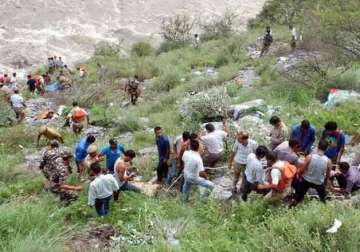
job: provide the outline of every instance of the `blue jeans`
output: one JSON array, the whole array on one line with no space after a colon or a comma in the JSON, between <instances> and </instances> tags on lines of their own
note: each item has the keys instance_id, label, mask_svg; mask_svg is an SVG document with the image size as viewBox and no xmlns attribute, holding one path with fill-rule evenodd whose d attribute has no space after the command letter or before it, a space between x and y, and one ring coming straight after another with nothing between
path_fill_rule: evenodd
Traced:
<instances>
[{"instance_id":1,"label":"blue jeans","mask_svg":"<svg viewBox=\"0 0 360 252\"><path fill-rule=\"evenodd\" d=\"M201 200L204 200L211 192L214 188L214 184L212 182L201 177L198 177L194 178L185 178L182 192L184 195L185 200L188 200L189 196L191 191L192 185L196 185L200 187L204 187L206 190L203 191L200 195Z\"/></svg>"},{"instance_id":2,"label":"blue jeans","mask_svg":"<svg viewBox=\"0 0 360 252\"><path fill-rule=\"evenodd\" d=\"M178 160L174 159L172 160L172 164L169 170L167 178L167 183L169 186L178 175Z\"/></svg>"},{"instance_id":3,"label":"blue jeans","mask_svg":"<svg viewBox=\"0 0 360 252\"><path fill-rule=\"evenodd\" d=\"M112 196L110 196L103 199L95 199L95 208L98 215L99 216L104 216L108 214L110 206L110 200Z\"/></svg>"}]
</instances>

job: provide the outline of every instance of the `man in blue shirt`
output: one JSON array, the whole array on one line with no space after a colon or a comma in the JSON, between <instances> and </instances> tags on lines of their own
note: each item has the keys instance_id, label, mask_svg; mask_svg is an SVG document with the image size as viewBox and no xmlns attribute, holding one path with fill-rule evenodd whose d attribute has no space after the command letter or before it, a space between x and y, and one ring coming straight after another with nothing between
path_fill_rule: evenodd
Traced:
<instances>
[{"instance_id":1,"label":"man in blue shirt","mask_svg":"<svg viewBox=\"0 0 360 252\"><path fill-rule=\"evenodd\" d=\"M332 121L330 121L325 124L324 128L325 128L322 133L321 140L323 140L327 141L328 145L328 147L325 153L326 156L331 160L333 164L338 164L340 161L345 149L345 134L340 130L338 130L337 123Z\"/></svg>"},{"instance_id":2,"label":"man in blue shirt","mask_svg":"<svg viewBox=\"0 0 360 252\"><path fill-rule=\"evenodd\" d=\"M75 155L75 159L78 171L78 178L80 179L83 177L85 170L86 167L85 160L88 153L87 152L88 147L93 143L94 143L96 139L95 138L93 135L89 135L89 136L82 138L76 147Z\"/></svg>"},{"instance_id":3,"label":"man in blue shirt","mask_svg":"<svg viewBox=\"0 0 360 252\"><path fill-rule=\"evenodd\" d=\"M114 139L110 139L109 141L109 145L103 148L101 151L100 155L106 157L106 166L109 172L109 173L113 174L114 172L114 166L116 161L121 155L121 154L125 152L124 147L122 144L118 144L116 140Z\"/></svg>"},{"instance_id":4,"label":"man in blue shirt","mask_svg":"<svg viewBox=\"0 0 360 252\"><path fill-rule=\"evenodd\" d=\"M154 132L155 134L157 147L158 151L159 163L157 169L157 183L162 183L163 178L167 178L168 170L168 162L170 154L170 143L168 137L162 133L162 128L160 127L155 127Z\"/></svg>"},{"instance_id":5,"label":"man in blue shirt","mask_svg":"<svg viewBox=\"0 0 360 252\"><path fill-rule=\"evenodd\" d=\"M291 137L290 139L299 141L303 152L306 154L310 154L313 144L315 141L316 130L315 129L310 123L308 120L303 120L300 125L298 125L294 126L291 133Z\"/></svg>"}]
</instances>

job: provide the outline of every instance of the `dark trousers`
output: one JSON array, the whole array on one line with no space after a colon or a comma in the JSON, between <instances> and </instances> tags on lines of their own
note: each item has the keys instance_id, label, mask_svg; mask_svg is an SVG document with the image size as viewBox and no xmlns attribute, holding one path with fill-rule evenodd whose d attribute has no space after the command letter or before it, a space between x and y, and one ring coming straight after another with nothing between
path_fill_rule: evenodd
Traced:
<instances>
[{"instance_id":1,"label":"dark trousers","mask_svg":"<svg viewBox=\"0 0 360 252\"><path fill-rule=\"evenodd\" d=\"M325 187L325 183L321 185L317 185L309 182L304 179L302 181L298 181L298 182L296 186L295 199L297 202L301 202L309 189L312 188L314 188L317 192L322 202L325 202L326 192Z\"/></svg>"},{"instance_id":2,"label":"dark trousers","mask_svg":"<svg viewBox=\"0 0 360 252\"><path fill-rule=\"evenodd\" d=\"M247 201L248 195L249 194L253 191L256 191L258 183L250 183L246 178L246 176L245 173L242 181L241 192L242 195L241 196L242 200Z\"/></svg>"},{"instance_id":3,"label":"dark trousers","mask_svg":"<svg viewBox=\"0 0 360 252\"><path fill-rule=\"evenodd\" d=\"M168 172L168 166L167 162L164 163L163 161L159 161L159 163L157 169L157 182L162 182L164 178L167 178Z\"/></svg>"},{"instance_id":4,"label":"dark trousers","mask_svg":"<svg viewBox=\"0 0 360 252\"><path fill-rule=\"evenodd\" d=\"M136 187L137 186L130 184L127 180L119 189L119 190L114 192L114 201L118 201L119 195L121 191L130 191L138 193L141 191L140 188Z\"/></svg>"},{"instance_id":5,"label":"dark trousers","mask_svg":"<svg viewBox=\"0 0 360 252\"><path fill-rule=\"evenodd\" d=\"M99 216L104 216L108 214L110 206L110 200L112 196L110 196L103 199L96 199L95 202L95 208L98 215Z\"/></svg>"}]
</instances>

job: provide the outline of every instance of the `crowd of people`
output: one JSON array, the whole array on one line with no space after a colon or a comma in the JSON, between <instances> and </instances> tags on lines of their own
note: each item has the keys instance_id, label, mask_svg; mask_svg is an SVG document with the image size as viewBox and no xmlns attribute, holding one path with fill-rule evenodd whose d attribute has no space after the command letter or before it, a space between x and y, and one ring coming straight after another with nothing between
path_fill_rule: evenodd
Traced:
<instances>
[{"instance_id":1,"label":"crowd of people","mask_svg":"<svg viewBox=\"0 0 360 252\"><path fill-rule=\"evenodd\" d=\"M284 203L292 208L302 201L310 188L316 190L321 201L325 203L329 192L342 194L348 196L360 188L360 172L355 165L341 161L345 148L345 134L338 128L336 123L330 121L325 124L316 147L314 146L316 139L316 130L308 120L303 120L299 125L294 125L289 134L286 126L278 116L272 116L269 122L272 126L268 145L260 145L244 131L237 132L235 142L227 157L225 143L231 140L231 132L227 122L223 121L223 129L216 129L212 123L205 124L205 129L194 133L184 132L172 142L163 132L162 127L154 127L154 134L158 153L157 178L155 183L168 188L173 188L177 185L185 201L189 200L193 187L203 187L200 191L200 198L203 202L215 187L211 179L212 175L224 167L218 166L219 162L228 160L228 166L233 172L233 198L247 201L250 193L264 194L264 199L270 204L275 206ZM133 161L136 155L134 150L128 150L114 139L110 139L109 144L98 151L95 136L89 135L80 140L76 147L75 155L78 177L80 181L90 181L88 196L88 205L95 208L99 216L105 216L109 211L109 205L112 198L117 201L121 191L141 192L139 188L131 181L137 176L137 170L133 165ZM56 192L60 189L63 198L73 199L79 187L64 184L71 172L68 151L61 151L59 140L52 140L50 149L45 152L41 168L50 182L50 190Z\"/></svg>"},{"instance_id":2,"label":"crowd of people","mask_svg":"<svg viewBox=\"0 0 360 252\"><path fill-rule=\"evenodd\" d=\"M204 202L216 185L210 179L221 169L231 168L233 176L232 198L247 201L250 193L262 195L269 204L278 205L285 202L292 208L302 201L308 190L312 188L316 190L321 201L325 203L329 192L340 193L349 196L360 187L360 172L356 167L360 162L360 153L351 165L342 159L345 152L346 135L338 127L336 122L330 121L325 124L315 149L316 129L307 119L291 128L290 133L284 122L277 116L272 116L268 122L272 126L267 145L259 145L246 131L238 131L235 138L231 140L232 133L228 123L225 119L222 129L218 129L211 123L206 124L204 128L192 133L185 131L172 142L160 126L153 129L158 155L155 183L170 189L177 186L185 201L189 200L193 187L200 187L200 198ZM46 126L41 126L37 140L37 147L40 147L40 141L43 136L52 142L43 155L40 167L45 177L49 182L49 190L60 195L61 199L65 202L76 200L78 192L84 187L69 185L65 182L73 172L71 167L72 157L75 156L78 181L89 182L88 205L95 208L98 216L105 216L109 213L111 199L118 200L121 191L141 192L139 188L132 182L137 175L137 170L133 164L136 154L134 150L128 149L114 139L110 139L108 144L99 151L95 143L97 139L92 135L81 138L76 147L74 155L69 148L63 146L64 138L56 129ZM48 71L43 75L28 75L27 85L31 93L37 91L42 96L46 86L51 83L52 75L58 71L59 75L55 78L63 85L72 73L63 62L61 57L48 58ZM0 85L9 91L7 98L14 110L19 122L25 118L26 103L20 94L15 72L10 79L8 75L0 76ZM71 126L74 133L78 136L82 134L85 127L90 125L90 114L75 101L73 107L66 117L66 125ZM135 75L133 79L127 80L124 90L129 96L131 104L135 105L141 94L139 77ZM267 27L262 55L268 50L272 42L272 31ZM98 64L99 84L104 82L105 66ZM78 68L80 78L85 78L87 74L86 67ZM292 40L297 40L296 30L291 26ZM235 144L228 151L227 144L235 139ZM225 160L229 164L224 166L217 166ZM360 142L359 138L354 138L353 143ZM197 35L196 40L201 43Z\"/></svg>"}]
</instances>

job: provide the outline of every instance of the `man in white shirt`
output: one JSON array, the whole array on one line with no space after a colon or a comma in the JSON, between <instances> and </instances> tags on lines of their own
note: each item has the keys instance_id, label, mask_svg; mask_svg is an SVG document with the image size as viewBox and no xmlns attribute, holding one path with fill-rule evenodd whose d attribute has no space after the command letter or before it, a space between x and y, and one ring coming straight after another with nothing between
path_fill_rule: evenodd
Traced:
<instances>
[{"instance_id":1,"label":"man in white shirt","mask_svg":"<svg viewBox=\"0 0 360 252\"><path fill-rule=\"evenodd\" d=\"M196 186L207 188L200 195L202 201L210 194L214 187L214 184L210 181L208 179L207 175L204 171L203 160L202 162L201 156L202 150L198 141L194 140L190 140L190 150L184 152L182 159L184 163L184 178L183 193L186 201L188 199L191 191L192 185L198 185Z\"/></svg>"},{"instance_id":2,"label":"man in white shirt","mask_svg":"<svg viewBox=\"0 0 360 252\"><path fill-rule=\"evenodd\" d=\"M99 216L104 216L108 214L110 206L110 200L113 194L113 192L119 190L118 184L112 174L107 174L105 175L101 174L101 166L97 163L91 164L91 169L92 175L97 176L90 184L89 188L88 201L88 205L91 207L95 206L96 211Z\"/></svg>"},{"instance_id":3,"label":"man in white shirt","mask_svg":"<svg viewBox=\"0 0 360 252\"><path fill-rule=\"evenodd\" d=\"M17 88L12 96L11 94L10 101L10 102L18 120L18 122L21 122L25 117L25 113L24 109L26 108L26 105L23 98L19 93L19 91Z\"/></svg>"},{"instance_id":4,"label":"man in white shirt","mask_svg":"<svg viewBox=\"0 0 360 252\"><path fill-rule=\"evenodd\" d=\"M210 123L206 124L205 128L207 132L207 135L201 137L201 139L204 144L206 148L208 153L206 154L204 158L204 162L205 166L210 167L215 167L216 164L223 158L224 154L224 141L228 136L230 133L230 129L225 120L223 124L224 126L224 130L215 130L215 129L214 125Z\"/></svg>"},{"instance_id":5,"label":"man in white shirt","mask_svg":"<svg viewBox=\"0 0 360 252\"><path fill-rule=\"evenodd\" d=\"M242 132L241 131L237 133L237 138L230 156L229 162L229 166L230 170L233 166L234 168L233 193L237 193L237 184L240 178L240 175L243 179L244 178L244 174L247 161L247 158L249 154L254 153L257 147L257 143L253 140L249 139L248 133ZM233 160L234 162L235 160L234 165L233 164Z\"/></svg>"},{"instance_id":6,"label":"man in white shirt","mask_svg":"<svg viewBox=\"0 0 360 252\"><path fill-rule=\"evenodd\" d=\"M245 175L243 180L243 184L241 190L242 194L242 198L245 202L247 199L247 195L252 191L258 191L257 187L259 183L260 184L264 184L265 178L265 170L261 161L266 155L268 153L268 149L264 146L260 146L256 149L255 153L250 153L247 158L246 165Z\"/></svg>"}]
</instances>

